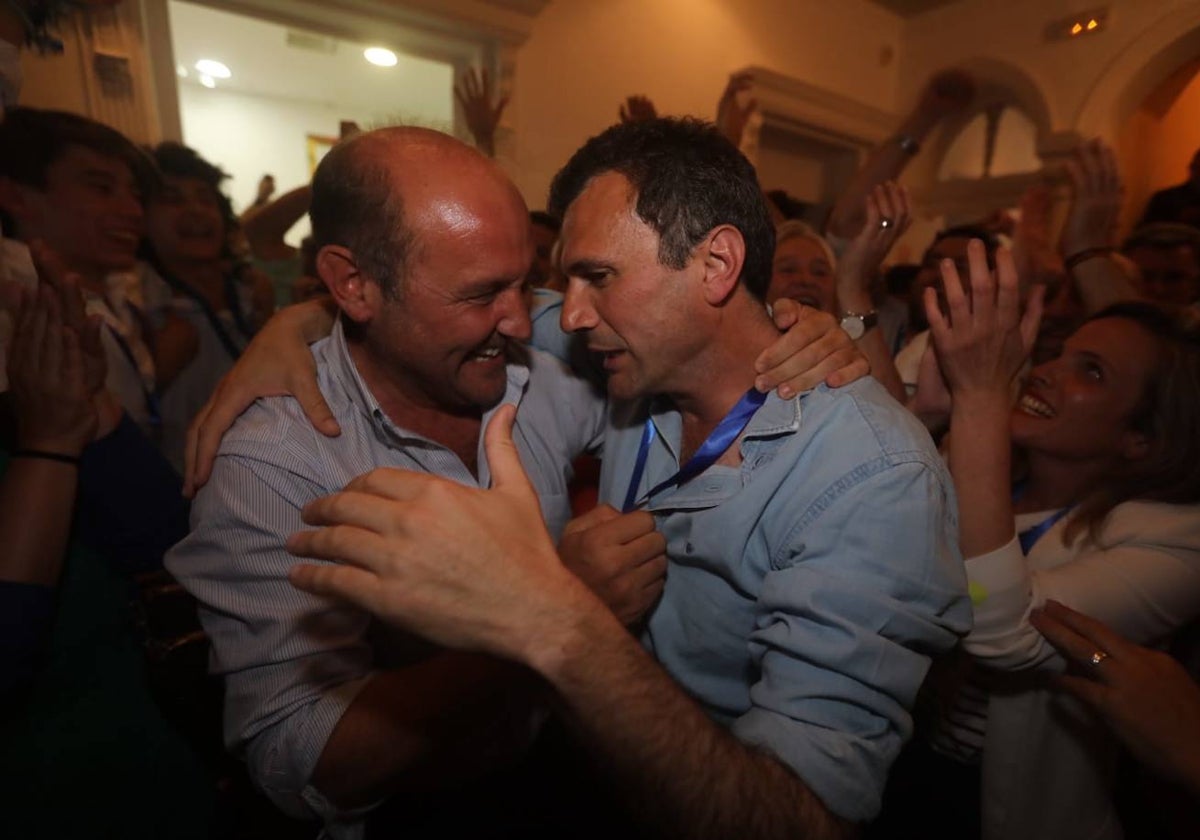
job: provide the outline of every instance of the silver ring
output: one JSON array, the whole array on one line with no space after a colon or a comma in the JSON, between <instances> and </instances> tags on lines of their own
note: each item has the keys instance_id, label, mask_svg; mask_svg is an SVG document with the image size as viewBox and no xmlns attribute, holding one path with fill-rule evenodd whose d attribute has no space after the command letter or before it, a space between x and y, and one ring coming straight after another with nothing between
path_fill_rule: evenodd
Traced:
<instances>
[{"instance_id":1,"label":"silver ring","mask_svg":"<svg viewBox=\"0 0 1200 840\"><path fill-rule=\"evenodd\" d=\"M1096 650L1091 654L1089 662L1093 666L1098 666L1111 655L1104 650Z\"/></svg>"},{"instance_id":2,"label":"silver ring","mask_svg":"<svg viewBox=\"0 0 1200 840\"><path fill-rule=\"evenodd\" d=\"M881 218L879 224L881 229L886 229L892 226L894 223L892 219L884 217L885 218Z\"/></svg>"}]
</instances>

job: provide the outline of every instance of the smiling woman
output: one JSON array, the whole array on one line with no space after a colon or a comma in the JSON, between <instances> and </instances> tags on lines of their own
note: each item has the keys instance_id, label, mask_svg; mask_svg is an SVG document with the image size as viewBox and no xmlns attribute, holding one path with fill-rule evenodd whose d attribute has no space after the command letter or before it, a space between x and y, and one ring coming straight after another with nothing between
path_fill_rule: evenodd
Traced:
<instances>
[{"instance_id":1,"label":"smiling woman","mask_svg":"<svg viewBox=\"0 0 1200 840\"><path fill-rule=\"evenodd\" d=\"M941 313L932 290L925 297L937 356L952 395L950 461L960 505L960 537L975 608L975 628L962 647L985 671L970 668L955 674L926 756L947 777L967 778L981 766L981 808L965 818L983 826L983 837L1116 838L1121 828L1110 798L1117 747L1109 732L1046 679L1069 665L1032 625L1029 613L1052 599L1099 620L1138 644L1157 644L1200 615L1200 331L1194 313L1175 313L1144 302L1122 302L1097 313L1068 339L1061 357L1034 369L1014 410L1009 407L1008 388L1032 345L1041 305L1037 295L1019 322L1016 275L1008 252L997 253L998 284L990 278L982 247L973 241L969 250L972 298L968 300L953 268L943 268L949 319ZM1012 443L1024 454L1023 478L1013 488L1009 461ZM1102 672L1107 652L1099 649L1089 660Z\"/></svg>"}]
</instances>

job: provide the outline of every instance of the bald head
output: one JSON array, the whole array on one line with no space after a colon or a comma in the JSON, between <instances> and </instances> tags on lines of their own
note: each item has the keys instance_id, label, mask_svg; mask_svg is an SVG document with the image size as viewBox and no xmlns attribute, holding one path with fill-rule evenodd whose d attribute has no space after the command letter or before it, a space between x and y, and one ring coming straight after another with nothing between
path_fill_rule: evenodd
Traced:
<instances>
[{"instance_id":1,"label":"bald head","mask_svg":"<svg viewBox=\"0 0 1200 840\"><path fill-rule=\"evenodd\" d=\"M493 208L525 206L517 190L493 162L469 146L441 132L415 127L389 127L359 134L339 144L325 156L314 174L311 215L315 248L338 244L354 253L359 269L393 297L410 261L421 246L423 232L460 227L467 217L486 218Z\"/></svg>"}]
</instances>

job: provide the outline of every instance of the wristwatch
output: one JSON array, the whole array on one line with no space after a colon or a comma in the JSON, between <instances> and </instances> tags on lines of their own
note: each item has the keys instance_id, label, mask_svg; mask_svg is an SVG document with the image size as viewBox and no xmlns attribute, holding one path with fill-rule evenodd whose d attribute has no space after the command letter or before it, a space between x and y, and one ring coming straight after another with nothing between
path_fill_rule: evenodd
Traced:
<instances>
[{"instance_id":1,"label":"wristwatch","mask_svg":"<svg viewBox=\"0 0 1200 840\"><path fill-rule=\"evenodd\" d=\"M840 326L849 336L853 340L858 340L870 329L878 325L878 313L874 309L864 313L846 312L841 319Z\"/></svg>"},{"instance_id":2,"label":"wristwatch","mask_svg":"<svg viewBox=\"0 0 1200 840\"><path fill-rule=\"evenodd\" d=\"M909 156L914 156L920 151L920 143L912 137L906 134L901 134L896 136L896 141L902 151Z\"/></svg>"}]
</instances>

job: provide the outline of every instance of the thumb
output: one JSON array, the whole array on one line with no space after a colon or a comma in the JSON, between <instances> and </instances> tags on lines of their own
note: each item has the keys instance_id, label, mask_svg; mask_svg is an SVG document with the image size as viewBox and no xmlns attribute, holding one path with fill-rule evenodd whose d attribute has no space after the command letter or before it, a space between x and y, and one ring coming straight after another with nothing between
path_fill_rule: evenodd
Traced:
<instances>
[{"instance_id":1,"label":"thumb","mask_svg":"<svg viewBox=\"0 0 1200 840\"><path fill-rule=\"evenodd\" d=\"M516 415L516 406L507 403L499 408L489 422L485 434L485 450L492 479L492 488L527 495L536 498L536 494L522 466L518 452L512 438L512 431Z\"/></svg>"},{"instance_id":2,"label":"thumb","mask_svg":"<svg viewBox=\"0 0 1200 840\"><path fill-rule=\"evenodd\" d=\"M311 379L303 379L294 383L294 395L312 425L326 437L336 437L341 434L341 429L317 385L315 376Z\"/></svg>"}]
</instances>

